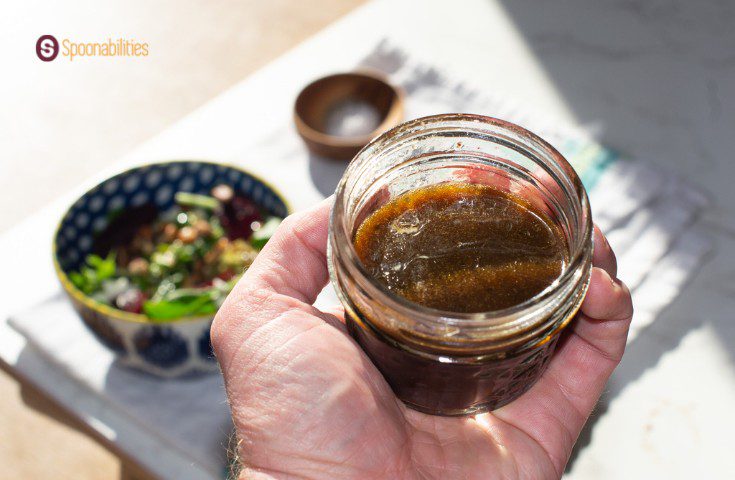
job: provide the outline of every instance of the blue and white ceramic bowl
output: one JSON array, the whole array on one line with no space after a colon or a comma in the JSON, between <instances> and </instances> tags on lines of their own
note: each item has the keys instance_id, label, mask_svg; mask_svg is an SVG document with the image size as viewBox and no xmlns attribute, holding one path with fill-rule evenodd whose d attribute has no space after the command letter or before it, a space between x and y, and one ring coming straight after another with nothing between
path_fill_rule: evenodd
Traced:
<instances>
[{"instance_id":1,"label":"blue and white ceramic bowl","mask_svg":"<svg viewBox=\"0 0 735 480\"><path fill-rule=\"evenodd\" d=\"M207 194L215 185L228 184L239 194L248 197L265 210L276 216L285 217L290 209L283 196L261 179L235 167L201 161L171 161L131 169L109 178L87 192L74 203L63 217L54 236L53 249L54 264L59 280L77 312L99 341L117 354L123 364L161 377L172 377L198 372L210 372L218 369L210 344L210 328L213 316L185 318L153 322L144 315L125 312L91 299L78 290L68 278L68 273L77 270L91 251L95 235L105 229L112 215L124 209L152 202L162 213L175 206L174 193L182 191Z\"/></svg>"}]
</instances>

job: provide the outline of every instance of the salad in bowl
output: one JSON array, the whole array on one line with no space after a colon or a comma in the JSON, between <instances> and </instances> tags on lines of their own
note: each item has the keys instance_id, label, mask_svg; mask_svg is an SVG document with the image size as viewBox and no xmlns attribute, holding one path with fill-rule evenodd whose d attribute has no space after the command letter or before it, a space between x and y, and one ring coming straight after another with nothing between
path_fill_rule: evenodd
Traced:
<instances>
[{"instance_id":1,"label":"salad in bowl","mask_svg":"<svg viewBox=\"0 0 735 480\"><path fill-rule=\"evenodd\" d=\"M198 371L217 371L209 343L209 327L215 313L235 284L273 234L289 210L285 201L273 188L253 175L236 168L207 162L178 161L150 165L126 171L103 182L76 201L63 218L54 240L54 261L60 281L82 319L100 341L119 355L121 362L160 376L175 376Z\"/></svg>"}]
</instances>

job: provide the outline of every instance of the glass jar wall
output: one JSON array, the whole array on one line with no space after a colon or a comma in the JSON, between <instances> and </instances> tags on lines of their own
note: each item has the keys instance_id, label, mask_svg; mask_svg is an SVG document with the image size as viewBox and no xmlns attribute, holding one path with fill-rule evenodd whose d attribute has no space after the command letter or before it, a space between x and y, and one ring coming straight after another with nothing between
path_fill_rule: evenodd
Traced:
<instances>
[{"instance_id":1,"label":"glass jar wall","mask_svg":"<svg viewBox=\"0 0 735 480\"><path fill-rule=\"evenodd\" d=\"M587 196L582 183L568 162L550 145L524 128L497 119L467 114L448 114L417 119L396 127L372 141L351 162L338 186L330 226L328 258L331 280L345 308L348 329L391 386L398 397L411 407L430 414L461 415L496 409L527 391L545 370L563 328L572 320L582 301L589 281L592 252L592 224ZM561 274L547 288L521 303L501 310L464 313L439 310L416 304L388 289L366 270L354 247L355 233L364 220L391 200L417 189L458 182L463 184L486 185L523 200L531 210L540 212L554 222L569 252Z\"/></svg>"}]
</instances>

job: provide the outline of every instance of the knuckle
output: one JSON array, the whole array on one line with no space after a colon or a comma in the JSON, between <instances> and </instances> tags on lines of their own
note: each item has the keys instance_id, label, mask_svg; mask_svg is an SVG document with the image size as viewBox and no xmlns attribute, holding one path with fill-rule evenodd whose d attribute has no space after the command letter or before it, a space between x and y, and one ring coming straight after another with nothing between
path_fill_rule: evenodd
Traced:
<instances>
[{"instance_id":1,"label":"knuckle","mask_svg":"<svg viewBox=\"0 0 735 480\"><path fill-rule=\"evenodd\" d=\"M615 288L615 294L610 300L614 302L610 309L610 319L625 321L632 319L633 313L633 306L631 294L627 286L619 279L615 278L613 281L617 288Z\"/></svg>"},{"instance_id":2,"label":"knuckle","mask_svg":"<svg viewBox=\"0 0 735 480\"><path fill-rule=\"evenodd\" d=\"M276 236L279 237L279 242L282 246L285 243L291 242L295 238L302 238L305 229L304 220L304 214L301 212L297 212L289 215L283 220L276 233Z\"/></svg>"},{"instance_id":3,"label":"knuckle","mask_svg":"<svg viewBox=\"0 0 735 480\"><path fill-rule=\"evenodd\" d=\"M614 268L616 272L617 270L618 263L617 261L617 257L614 251L610 246L609 243L607 248L608 248L610 259L611 264Z\"/></svg>"},{"instance_id":4,"label":"knuckle","mask_svg":"<svg viewBox=\"0 0 735 480\"><path fill-rule=\"evenodd\" d=\"M247 316L242 312L251 311L256 311L262 307L264 303L269 301L271 294L264 289L255 289L246 288L233 291L216 313L211 326L210 333L210 339L213 347L216 353L223 348L230 333L242 327L247 321Z\"/></svg>"},{"instance_id":5,"label":"knuckle","mask_svg":"<svg viewBox=\"0 0 735 480\"><path fill-rule=\"evenodd\" d=\"M264 288L242 288L232 291L225 302L216 313L210 328L210 340L213 350L222 370L226 372L233 363L243 345L252 334L258 329L262 319L252 312L268 311L268 304L278 303L273 299L273 293Z\"/></svg>"},{"instance_id":6,"label":"knuckle","mask_svg":"<svg viewBox=\"0 0 735 480\"><path fill-rule=\"evenodd\" d=\"M623 302L625 315L624 316L625 319L630 319L633 317L635 308L633 302L631 294L629 288L625 284L621 282L621 288L623 292Z\"/></svg>"},{"instance_id":7,"label":"knuckle","mask_svg":"<svg viewBox=\"0 0 735 480\"><path fill-rule=\"evenodd\" d=\"M290 233L301 228L302 221L303 217L303 213L297 212L289 215L283 220L279 229L283 232Z\"/></svg>"},{"instance_id":8,"label":"knuckle","mask_svg":"<svg viewBox=\"0 0 735 480\"><path fill-rule=\"evenodd\" d=\"M319 257L324 257L318 245L318 241L315 237L314 232L310 223L310 212L297 212L286 217L282 224L283 230L279 233L285 237L281 239L293 248L303 249L304 251L312 253Z\"/></svg>"},{"instance_id":9,"label":"knuckle","mask_svg":"<svg viewBox=\"0 0 735 480\"><path fill-rule=\"evenodd\" d=\"M227 319L229 315L229 307L225 304L217 312L212 322L210 329L210 340L213 348L216 352L222 348L220 347L224 344Z\"/></svg>"},{"instance_id":10,"label":"knuckle","mask_svg":"<svg viewBox=\"0 0 735 480\"><path fill-rule=\"evenodd\" d=\"M588 297L583 305L583 310L589 317L600 320L609 320L616 321L631 320L633 313L633 307L631 294L627 286L620 280L612 276L602 268L594 267Z\"/></svg>"}]
</instances>

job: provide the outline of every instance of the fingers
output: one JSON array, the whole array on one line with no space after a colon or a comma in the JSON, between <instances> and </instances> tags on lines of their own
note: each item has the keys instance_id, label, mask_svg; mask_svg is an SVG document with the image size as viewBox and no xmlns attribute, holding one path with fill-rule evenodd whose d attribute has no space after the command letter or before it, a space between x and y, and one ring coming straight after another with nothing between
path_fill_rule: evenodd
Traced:
<instances>
[{"instance_id":1,"label":"fingers","mask_svg":"<svg viewBox=\"0 0 735 480\"><path fill-rule=\"evenodd\" d=\"M596 225L594 229L595 245L593 257L593 266L589 289L580 310L580 314L573 325L574 333L599 350L601 354L617 362L622 356L624 350L628 327L633 313L633 307L630 292L625 284L616 278L617 264L615 255L602 232Z\"/></svg>"},{"instance_id":2,"label":"fingers","mask_svg":"<svg viewBox=\"0 0 735 480\"><path fill-rule=\"evenodd\" d=\"M584 315L596 319L602 319L610 321L629 319L633 313L633 308L630 293L626 285L618 279L612 277L607 271L600 268L594 267L592 270L589 288L581 307L581 311Z\"/></svg>"},{"instance_id":3,"label":"fingers","mask_svg":"<svg viewBox=\"0 0 735 480\"><path fill-rule=\"evenodd\" d=\"M628 328L633 314L633 306L630 293L626 285L622 281L612 278L604 269L593 268L589 289L580 310L578 317L572 327L574 334L599 351L599 353L617 363L623 354L627 337Z\"/></svg>"},{"instance_id":4,"label":"fingers","mask_svg":"<svg viewBox=\"0 0 735 480\"><path fill-rule=\"evenodd\" d=\"M622 357L633 310L630 294L626 286L618 280L614 281L606 271L600 268L594 267L592 273L589 289L577 317L571 325L572 331L560 340L560 345L550 364L546 377L557 385L563 396L579 414L581 422L573 428L581 427L597 401L610 375Z\"/></svg>"},{"instance_id":5,"label":"fingers","mask_svg":"<svg viewBox=\"0 0 735 480\"><path fill-rule=\"evenodd\" d=\"M596 239L594 264L589 288L576 319L561 339L547 370L529 392L510 404L494 412L498 417L524 430L545 448L560 475L580 431L599 398L609 377L621 359L625 346L628 329L633 312L629 289L610 274L616 270L614 255L608 245ZM595 234L604 239L598 230Z\"/></svg>"},{"instance_id":6,"label":"fingers","mask_svg":"<svg viewBox=\"0 0 735 480\"><path fill-rule=\"evenodd\" d=\"M363 438L383 438L387 425L402 430L401 411L390 388L354 341L349 338L344 325L335 317L320 311L311 305L327 281L326 250L329 211L332 201L328 200L310 210L287 218L240 280L218 312L211 329L212 344L222 371L234 423L244 443L239 448L246 462L253 467L322 478L324 471L317 472L315 466L324 465L337 471L344 466L357 465L356 470L366 469L356 458L371 461L375 456L355 455L364 445ZM407 442L401 437L395 446L384 441L387 451L397 451Z\"/></svg>"},{"instance_id":7,"label":"fingers","mask_svg":"<svg viewBox=\"0 0 735 480\"><path fill-rule=\"evenodd\" d=\"M594 240L593 263L594 266L604 269L613 277L615 277L617 273L617 264L616 257L606 238L597 225L594 225Z\"/></svg>"},{"instance_id":8,"label":"fingers","mask_svg":"<svg viewBox=\"0 0 735 480\"><path fill-rule=\"evenodd\" d=\"M254 289L263 289L295 298L307 304L311 304L327 282L328 278L326 259L326 247L328 231L329 215L333 201L330 197L309 210L293 214L286 218L235 288L232 296L237 299L243 291L248 292Z\"/></svg>"},{"instance_id":9,"label":"fingers","mask_svg":"<svg viewBox=\"0 0 735 480\"><path fill-rule=\"evenodd\" d=\"M327 199L311 209L288 216L228 296L215 318L211 330L212 344L224 371L234 355L255 332L271 324L267 329L273 328L289 317L286 313L293 310L299 310L308 313L310 318L326 319L327 315L320 312L311 305L328 280L326 260L326 247L329 215L332 199ZM294 328L305 328L309 325L293 325ZM281 327L280 333L287 331Z\"/></svg>"}]
</instances>

